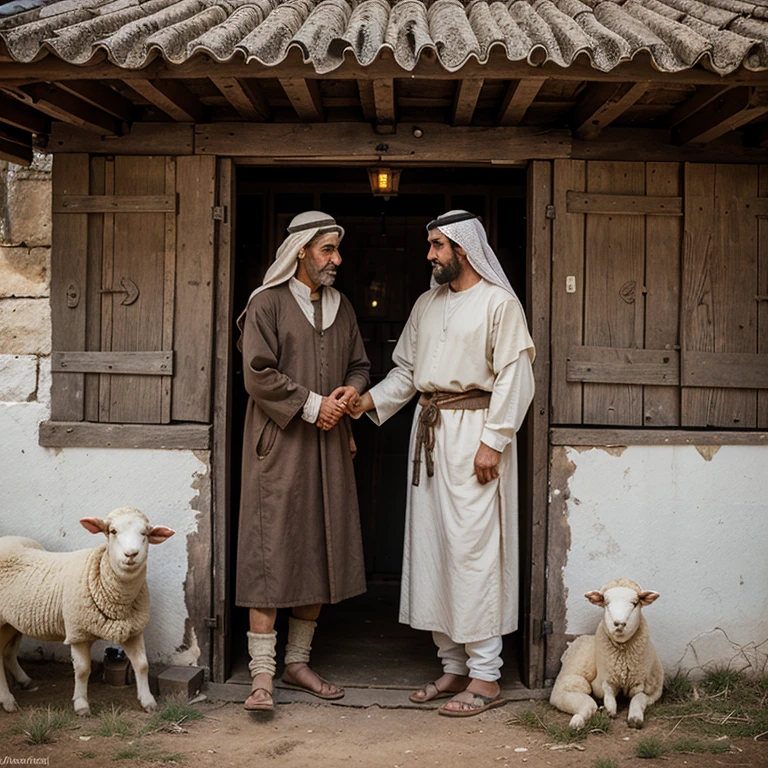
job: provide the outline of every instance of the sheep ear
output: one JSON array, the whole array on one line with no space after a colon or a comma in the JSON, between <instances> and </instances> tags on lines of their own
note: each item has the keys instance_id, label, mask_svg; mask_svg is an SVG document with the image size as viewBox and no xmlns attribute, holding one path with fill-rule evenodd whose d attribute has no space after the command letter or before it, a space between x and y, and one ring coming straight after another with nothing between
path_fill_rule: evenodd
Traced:
<instances>
[{"instance_id":1,"label":"sheep ear","mask_svg":"<svg viewBox=\"0 0 768 768\"><path fill-rule=\"evenodd\" d=\"M150 544L160 544L175 534L175 531L169 528L162 526L156 526L149 531L148 538Z\"/></svg>"},{"instance_id":2,"label":"sheep ear","mask_svg":"<svg viewBox=\"0 0 768 768\"><path fill-rule=\"evenodd\" d=\"M649 605L655 601L660 596L658 592L648 590L639 593L640 604L643 606Z\"/></svg>"},{"instance_id":3,"label":"sheep ear","mask_svg":"<svg viewBox=\"0 0 768 768\"><path fill-rule=\"evenodd\" d=\"M107 532L107 526L105 521L101 518L87 517L88 518L83 518L79 521L82 526L92 534L105 533Z\"/></svg>"},{"instance_id":4,"label":"sheep ear","mask_svg":"<svg viewBox=\"0 0 768 768\"><path fill-rule=\"evenodd\" d=\"M592 604L597 605L602 607L604 604L604 595L599 591L590 591L584 595Z\"/></svg>"}]
</instances>

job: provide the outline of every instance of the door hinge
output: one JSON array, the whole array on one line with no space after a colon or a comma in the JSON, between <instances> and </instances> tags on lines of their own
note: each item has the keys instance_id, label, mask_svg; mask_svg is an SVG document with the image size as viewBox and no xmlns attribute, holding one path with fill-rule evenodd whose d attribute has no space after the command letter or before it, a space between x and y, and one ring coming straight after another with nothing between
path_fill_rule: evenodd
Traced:
<instances>
[{"instance_id":1,"label":"door hinge","mask_svg":"<svg viewBox=\"0 0 768 768\"><path fill-rule=\"evenodd\" d=\"M212 216L214 221L222 221L222 222L226 220L226 206L213 206L212 211Z\"/></svg>"},{"instance_id":2,"label":"door hinge","mask_svg":"<svg viewBox=\"0 0 768 768\"><path fill-rule=\"evenodd\" d=\"M221 628L221 623L219 615L212 617L205 617L203 621L205 626L209 628L217 630Z\"/></svg>"},{"instance_id":3,"label":"door hinge","mask_svg":"<svg viewBox=\"0 0 768 768\"><path fill-rule=\"evenodd\" d=\"M553 634L553 622L545 619L542 619L540 623L540 636L543 637Z\"/></svg>"},{"instance_id":4,"label":"door hinge","mask_svg":"<svg viewBox=\"0 0 768 768\"><path fill-rule=\"evenodd\" d=\"M545 208L545 218L552 220L556 219L556 210L554 205L547 205Z\"/></svg>"}]
</instances>

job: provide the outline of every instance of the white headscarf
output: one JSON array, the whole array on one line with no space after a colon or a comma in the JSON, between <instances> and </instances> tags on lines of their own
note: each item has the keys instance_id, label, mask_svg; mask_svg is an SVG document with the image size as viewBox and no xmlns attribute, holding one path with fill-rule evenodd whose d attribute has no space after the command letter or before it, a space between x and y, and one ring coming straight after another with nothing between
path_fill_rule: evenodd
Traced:
<instances>
[{"instance_id":1,"label":"white headscarf","mask_svg":"<svg viewBox=\"0 0 768 768\"><path fill-rule=\"evenodd\" d=\"M329 215L318 211L307 211L294 217L287 228L288 236L279 247L275 260L267 271L262 285L253 291L243 311L237 319L237 325L242 332L248 307L253 297L265 290L283 284L296 274L299 251L319 234L334 231L339 233L341 241L346 231ZM323 288L323 323L326 328L334 321L341 299L340 292L329 286Z\"/></svg>"},{"instance_id":2,"label":"white headscarf","mask_svg":"<svg viewBox=\"0 0 768 768\"><path fill-rule=\"evenodd\" d=\"M470 264L481 277L507 291L519 300L488 241L486 232L479 220L474 215L462 210L452 210L440 216L428 226L428 230L435 227L447 237L463 248ZM432 287L438 285L432 277Z\"/></svg>"}]
</instances>

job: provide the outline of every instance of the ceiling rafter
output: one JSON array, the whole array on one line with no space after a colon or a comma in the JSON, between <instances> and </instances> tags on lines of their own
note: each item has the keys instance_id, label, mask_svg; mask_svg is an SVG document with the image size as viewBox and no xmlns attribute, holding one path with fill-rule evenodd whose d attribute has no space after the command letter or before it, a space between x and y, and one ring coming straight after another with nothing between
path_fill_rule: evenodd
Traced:
<instances>
[{"instance_id":1,"label":"ceiling rafter","mask_svg":"<svg viewBox=\"0 0 768 768\"><path fill-rule=\"evenodd\" d=\"M115 135L120 133L121 126L114 117L101 109L86 102L71 93L51 84L43 83L36 83L18 88L35 108L58 120L64 121L96 133Z\"/></svg>"},{"instance_id":2,"label":"ceiling rafter","mask_svg":"<svg viewBox=\"0 0 768 768\"><path fill-rule=\"evenodd\" d=\"M394 79L373 79L373 88L374 106L377 124L390 126L395 124L396 118L395 87Z\"/></svg>"},{"instance_id":3,"label":"ceiling rafter","mask_svg":"<svg viewBox=\"0 0 768 768\"><path fill-rule=\"evenodd\" d=\"M589 85L574 108L571 115L571 127L578 138L590 140L596 138L603 129L613 122L638 101L650 89L650 82L629 82L618 84L606 84L602 83Z\"/></svg>"},{"instance_id":4,"label":"ceiling rafter","mask_svg":"<svg viewBox=\"0 0 768 768\"><path fill-rule=\"evenodd\" d=\"M110 88L95 81L61 81L53 84L92 105L107 112L125 123L131 123L134 117L135 105L128 99Z\"/></svg>"},{"instance_id":5,"label":"ceiling rafter","mask_svg":"<svg viewBox=\"0 0 768 768\"><path fill-rule=\"evenodd\" d=\"M211 80L235 110L245 119L257 122L262 122L271 119L271 110L258 81L224 77L211 77Z\"/></svg>"},{"instance_id":6,"label":"ceiling rafter","mask_svg":"<svg viewBox=\"0 0 768 768\"><path fill-rule=\"evenodd\" d=\"M458 82L455 93L453 108L452 124L458 126L463 126L470 125L475 111L484 82L484 79L466 79Z\"/></svg>"},{"instance_id":7,"label":"ceiling rafter","mask_svg":"<svg viewBox=\"0 0 768 768\"><path fill-rule=\"evenodd\" d=\"M674 133L676 143L681 144L697 143L702 144L708 143L727 133L751 122L768 112L768 90L759 90L753 87L742 87L732 89L713 101L706 107L679 124Z\"/></svg>"},{"instance_id":8,"label":"ceiling rafter","mask_svg":"<svg viewBox=\"0 0 768 768\"><path fill-rule=\"evenodd\" d=\"M665 118L664 123L668 128L673 128L705 107L728 91L731 86L725 85L708 85L704 86L700 86L690 98L678 106Z\"/></svg>"},{"instance_id":9,"label":"ceiling rafter","mask_svg":"<svg viewBox=\"0 0 768 768\"><path fill-rule=\"evenodd\" d=\"M203 122L207 113L203 103L179 82L174 80L133 80L124 80L126 85L163 112L178 122Z\"/></svg>"},{"instance_id":10,"label":"ceiling rafter","mask_svg":"<svg viewBox=\"0 0 768 768\"><path fill-rule=\"evenodd\" d=\"M279 81L300 120L304 122L324 122L324 115L322 101L318 82L314 79L310 80L302 78L280 78Z\"/></svg>"},{"instance_id":11,"label":"ceiling rafter","mask_svg":"<svg viewBox=\"0 0 768 768\"><path fill-rule=\"evenodd\" d=\"M38 110L25 104L13 97L0 92L0 122L32 133L47 134L50 130L50 118Z\"/></svg>"},{"instance_id":12,"label":"ceiling rafter","mask_svg":"<svg viewBox=\"0 0 768 768\"><path fill-rule=\"evenodd\" d=\"M527 78L514 81L510 83L500 108L497 119L498 124L502 126L514 126L519 125L528 109L547 80L547 78Z\"/></svg>"}]
</instances>

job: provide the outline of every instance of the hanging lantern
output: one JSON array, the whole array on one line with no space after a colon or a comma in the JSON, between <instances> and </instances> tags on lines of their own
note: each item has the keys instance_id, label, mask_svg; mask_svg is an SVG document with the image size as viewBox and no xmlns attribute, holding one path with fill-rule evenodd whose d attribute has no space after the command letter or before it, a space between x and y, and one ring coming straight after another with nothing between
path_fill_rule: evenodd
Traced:
<instances>
[{"instance_id":1,"label":"hanging lantern","mask_svg":"<svg viewBox=\"0 0 768 768\"><path fill-rule=\"evenodd\" d=\"M368 172L371 189L373 195L388 198L397 195L401 171L400 169L380 168L370 168Z\"/></svg>"}]
</instances>

